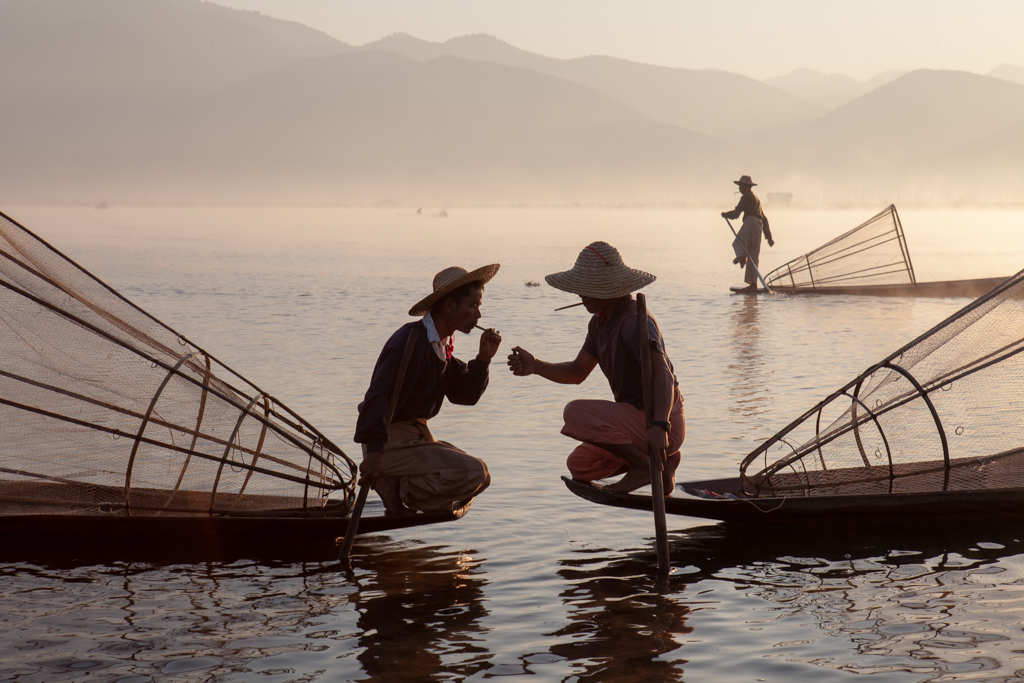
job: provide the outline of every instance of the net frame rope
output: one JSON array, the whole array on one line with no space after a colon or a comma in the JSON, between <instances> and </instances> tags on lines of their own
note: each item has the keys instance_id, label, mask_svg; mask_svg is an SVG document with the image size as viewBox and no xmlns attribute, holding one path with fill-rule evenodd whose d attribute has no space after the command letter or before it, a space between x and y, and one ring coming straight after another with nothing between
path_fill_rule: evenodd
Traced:
<instances>
[{"instance_id":1,"label":"net frame rope","mask_svg":"<svg viewBox=\"0 0 1024 683\"><path fill-rule=\"evenodd\" d=\"M0 433L0 515L41 514L111 515L261 515L286 510L306 516L324 512L332 492L343 494L329 502L345 514L354 500L356 465L344 452L287 406L139 307L7 215L0 213ZM98 434L109 437L110 443L97 441Z\"/></svg>"}]
</instances>

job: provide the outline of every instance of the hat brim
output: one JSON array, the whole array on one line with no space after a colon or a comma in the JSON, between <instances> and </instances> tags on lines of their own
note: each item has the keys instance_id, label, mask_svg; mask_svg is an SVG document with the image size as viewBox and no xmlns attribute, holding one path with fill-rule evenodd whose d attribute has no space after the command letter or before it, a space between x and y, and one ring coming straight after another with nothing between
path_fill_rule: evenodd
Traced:
<instances>
[{"instance_id":1,"label":"hat brim","mask_svg":"<svg viewBox=\"0 0 1024 683\"><path fill-rule=\"evenodd\" d=\"M485 285L499 270L501 264L491 264L468 272L450 283L445 287L432 293L413 306L409 311L409 316L421 316L426 314L434 304L450 292L465 284L478 281Z\"/></svg>"},{"instance_id":2,"label":"hat brim","mask_svg":"<svg viewBox=\"0 0 1024 683\"><path fill-rule=\"evenodd\" d=\"M751 186L755 186L758 184L756 183L750 182L750 183L738 181L732 181L739 186L745 186L743 185Z\"/></svg>"},{"instance_id":3,"label":"hat brim","mask_svg":"<svg viewBox=\"0 0 1024 683\"><path fill-rule=\"evenodd\" d=\"M570 270L556 273L545 276L545 281L554 288L581 296L600 299L612 299L625 296L650 284L656 280L656 276L647 272L623 266L622 268L611 269L607 276L596 277L590 276L583 278L580 273Z\"/></svg>"}]
</instances>

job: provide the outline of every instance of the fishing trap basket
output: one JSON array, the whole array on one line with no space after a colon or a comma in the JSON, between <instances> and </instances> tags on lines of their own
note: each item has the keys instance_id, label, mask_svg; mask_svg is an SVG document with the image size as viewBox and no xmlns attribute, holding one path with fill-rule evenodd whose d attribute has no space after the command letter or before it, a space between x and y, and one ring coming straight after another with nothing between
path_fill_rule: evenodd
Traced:
<instances>
[{"instance_id":1,"label":"fishing trap basket","mask_svg":"<svg viewBox=\"0 0 1024 683\"><path fill-rule=\"evenodd\" d=\"M743 493L757 497L885 494L1002 489L1024 487L1024 276L1023 270L873 366L813 407L748 455L740 466Z\"/></svg>"},{"instance_id":2,"label":"fishing trap basket","mask_svg":"<svg viewBox=\"0 0 1024 683\"><path fill-rule=\"evenodd\" d=\"M332 493L331 506L347 514L353 500L355 465L342 451L298 415L178 333L150 315L7 216L0 216L0 515L47 515L212 516L314 515L323 512Z\"/></svg>"},{"instance_id":3,"label":"fishing trap basket","mask_svg":"<svg viewBox=\"0 0 1024 683\"><path fill-rule=\"evenodd\" d=\"M902 226L895 206L891 205L864 223L810 252L787 263L768 274L766 281L770 288L789 289L807 289L904 284L915 285L916 281Z\"/></svg>"}]
</instances>

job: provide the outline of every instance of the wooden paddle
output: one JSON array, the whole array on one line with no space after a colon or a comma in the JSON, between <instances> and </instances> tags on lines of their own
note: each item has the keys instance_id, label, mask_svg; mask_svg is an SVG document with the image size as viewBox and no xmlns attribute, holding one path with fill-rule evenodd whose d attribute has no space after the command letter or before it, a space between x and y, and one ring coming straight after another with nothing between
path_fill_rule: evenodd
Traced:
<instances>
[{"instance_id":1,"label":"wooden paddle","mask_svg":"<svg viewBox=\"0 0 1024 683\"><path fill-rule=\"evenodd\" d=\"M658 580L666 580L671 570L668 544L664 490L662 478L663 464L660 456L653 451L649 453L652 497L655 524L658 559ZM646 424L648 430L653 426L653 410L654 410L652 365L650 351L650 337L645 295L637 293L637 321L640 346L640 356Z\"/></svg>"},{"instance_id":2,"label":"wooden paddle","mask_svg":"<svg viewBox=\"0 0 1024 683\"><path fill-rule=\"evenodd\" d=\"M370 488L369 482L361 484L350 518L345 534L343 544L339 556L339 562L347 561L357 533L360 519ZM401 388L418 334L418 329L413 326L408 338L392 390L389 401L387 418L385 429L389 426L396 408Z\"/></svg>"},{"instance_id":3,"label":"wooden paddle","mask_svg":"<svg viewBox=\"0 0 1024 683\"><path fill-rule=\"evenodd\" d=\"M771 290L767 285L756 264L747 251L746 246L743 242L739 240L738 236L729 219L725 217L725 219L736 239L747 256L749 262L754 269L757 276L766 290L771 294Z\"/></svg>"}]
</instances>

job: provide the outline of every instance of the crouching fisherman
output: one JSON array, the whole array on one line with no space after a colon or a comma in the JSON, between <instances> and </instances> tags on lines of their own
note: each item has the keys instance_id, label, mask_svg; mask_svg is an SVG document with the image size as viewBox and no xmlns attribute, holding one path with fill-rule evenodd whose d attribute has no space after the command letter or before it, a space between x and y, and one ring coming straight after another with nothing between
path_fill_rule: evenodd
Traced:
<instances>
[{"instance_id":1,"label":"crouching fisherman","mask_svg":"<svg viewBox=\"0 0 1024 683\"><path fill-rule=\"evenodd\" d=\"M681 394L658 326L653 316L648 317L653 378L653 427L647 429L644 408L636 302L631 293L654 281L656 276L626 266L616 249L604 242L594 242L581 251L572 270L546 276L546 281L555 288L579 295L586 310L592 314L585 341L575 360L559 363L543 362L517 346L507 360L511 371L520 376L535 374L557 383L578 384L584 381L598 363L610 384L614 401L574 400L565 407L563 434L581 442L569 456L567 464L573 479L591 481L625 473L624 477L607 489L625 494L650 483L649 452L659 453L664 463L663 483L666 495L672 492L685 430Z\"/></svg>"},{"instance_id":2,"label":"crouching fisherman","mask_svg":"<svg viewBox=\"0 0 1024 683\"><path fill-rule=\"evenodd\" d=\"M386 343L375 366L370 385L360 406L354 440L362 445L361 481L368 481L383 500L388 514L405 514L414 511L452 510L484 491L491 481L485 461L471 456L449 443L435 440L426 422L438 414L445 398L458 405L476 405L488 385L490 361L498 349L502 338L491 328L482 333L477 356L467 363L452 355L454 331L470 334L480 317L484 286L500 268L497 263L468 272L460 267L446 268L434 277L433 292L411 308L408 314L423 317L398 329ZM418 331L404 378L397 377L408 338L413 330ZM389 403L394 386L401 386L392 418L388 424Z\"/></svg>"}]
</instances>

